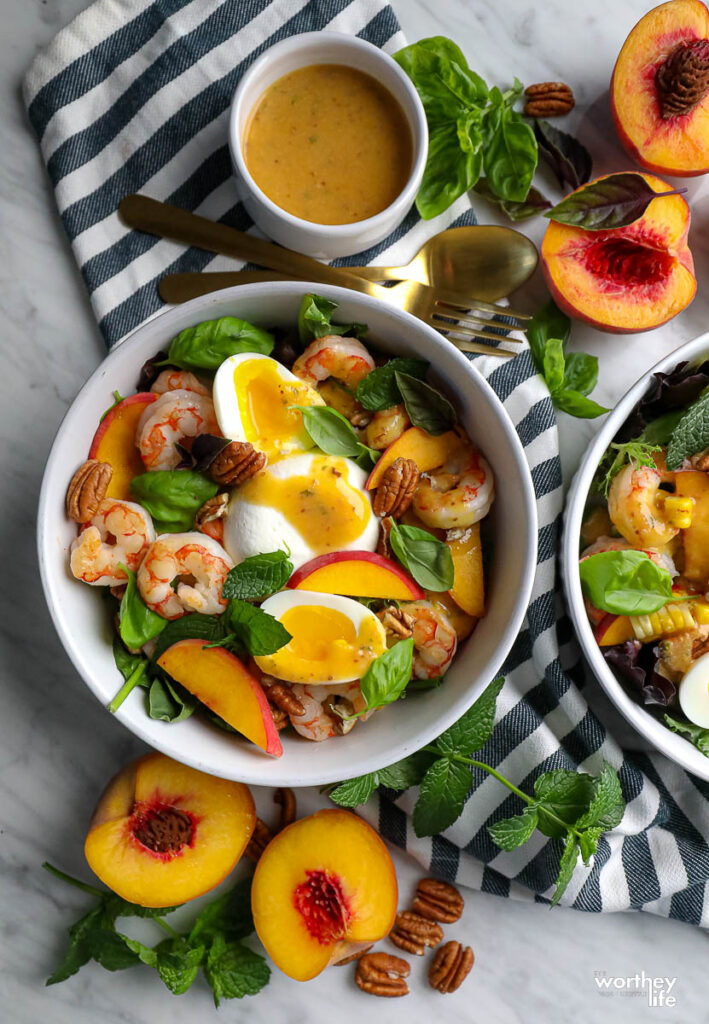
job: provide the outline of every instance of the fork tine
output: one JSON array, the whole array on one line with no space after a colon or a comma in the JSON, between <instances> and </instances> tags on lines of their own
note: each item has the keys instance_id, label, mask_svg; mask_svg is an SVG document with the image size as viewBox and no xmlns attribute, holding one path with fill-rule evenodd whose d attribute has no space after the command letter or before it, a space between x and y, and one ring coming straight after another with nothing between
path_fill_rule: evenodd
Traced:
<instances>
[{"instance_id":1,"label":"fork tine","mask_svg":"<svg viewBox=\"0 0 709 1024\"><path fill-rule=\"evenodd\" d=\"M478 343L454 339L444 334L444 336L449 340L461 351L500 357L513 357L520 354L516 351L500 348L496 348Z\"/></svg>"},{"instance_id":2,"label":"fork tine","mask_svg":"<svg viewBox=\"0 0 709 1024\"><path fill-rule=\"evenodd\" d=\"M498 327L503 330L525 330L524 326L520 323L514 320L510 323L501 323L489 318L483 318L475 315L475 314L443 307L436 305L433 311L433 315L446 318L470 325L487 326L493 326Z\"/></svg>"},{"instance_id":3,"label":"fork tine","mask_svg":"<svg viewBox=\"0 0 709 1024\"><path fill-rule=\"evenodd\" d=\"M436 305L443 305L466 310L473 309L506 316L522 321L532 320L532 315L502 305L486 302L472 297L468 300L463 301L453 293L436 289Z\"/></svg>"},{"instance_id":4,"label":"fork tine","mask_svg":"<svg viewBox=\"0 0 709 1024\"><path fill-rule=\"evenodd\" d=\"M445 330L455 334L459 334L469 337L476 337L503 342L522 343L522 339L512 337L508 334L501 333L493 329L490 321L474 318L462 318L460 323L442 319L440 315L432 314L426 321L437 330ZM504 324L499 326L503 328Z\"/></svg>"}]
</instances>

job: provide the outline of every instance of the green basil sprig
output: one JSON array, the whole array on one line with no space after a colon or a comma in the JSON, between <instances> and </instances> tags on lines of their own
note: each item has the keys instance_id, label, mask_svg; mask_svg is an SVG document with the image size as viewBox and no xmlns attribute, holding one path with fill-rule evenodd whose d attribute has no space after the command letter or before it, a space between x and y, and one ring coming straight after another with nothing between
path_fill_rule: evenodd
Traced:
<instances>
[{"instance_id":1,"label":"green basil sprig","mask_svg":"<svg viewBox=\"0 0 709 1024\"><path fill-rule=\"evenodd\" d=\"M284 551L277 551L258 554L247 558L229 571L222 589L222 598L227 599L255 600L264 599L284 587L293 571L293 565Z\"/></svg>"},{"instance_id":2,"label":"green basil sprig","mask_svg":"<svg viewBox=\"0 0 709 1024\"><path fill-rule=\"evenodd\" d=\"M143 505L152 516L156 530L160 533L189 531L193 527L196 513L207 500L215 496L218 490L218 485L202 474L188 469L147 472L132 479L130 485L131 493L139 503Z\"/></svg>"},{"instance_id":3,"label":"green basil sprig","mask_svg":"<svg viewBox=\"0 0 709 1024\"><path fill-rule=\"evenodd\" d=\"M448 432L457 422L457 415L451 403L437 390L424 381L395 369L396 382L412 425L421 429L434 436Z\"/></svg>"},{"instance_id":4,"label":"green basil sprig","mask_svg":"<svg viewBox=\"0 0 709 1024\"><path fill-rule=\"evenodd\" d=\"M426 361L407 357L397 357L389 360L383 365L375 368L357 385L356 398L365 408L371 411L383 411L402 403L402 396L396 381L396 372L403 372L413 377L424 380L430 364Z\"/></svg>"},{"instance_id":5,"label":"green basil sprig","mask_svg":"<svg viewBox=\"0 0 709 1024\"><path fill-rule=\"evenodd\" d=\"M126 588L120 602L119 615L119 634L126 647L137 650L159 635L166 626L168 621L147 607L138 590L136 573L121 564L120 568L126 573L127 579Z\"/></svg>"},{"instance_id":6,"label":"green basil sprig","mask_svg":"<svg viewBox=\"0 0 709 1024\"><path fill-rule=\"evenodd\" d=\"M703 451L709 447L709 390L687 409L676 424L667 448L667 468L671 470L679 469L686 458Z\"/></svg>"},{"instance_id":7,"label":"green basil sprig","mask_svg":"<svg viewBox=\"0 0 709 1024\"><path fill-rule=\"evenodd\" d=\"M578 566L583 591L594 607L616 615L635 615L652 614L672 599L672 579L669 571L655 564L645 552L632 550L600 552L583 559Z\"/></svg>"},{"instance_id":8,"label":"green basil sprig","mask_svg":"<svg viewBox=\"0 0 709 1024\"><path fill-rule=\"evenodd\" d=\"M687 188L674 189L659 193L655 192L642 175L636 172L622 172L612 174L584 186L567 197L544 215L550 219L591 231L612 230L630 225L640 218L653 200L663 197L685 193Z\"/></svg>"},{"instance_id":9,"label":"green basil sprig","mask_svg":"<svg viewBox=\"0 0 709 1024\"><path fill-rule=\"evenodd\" d=\"M224 360L233 355L248 352L254 352L268 356L273 349L274 339L271 334L243 320L233 317L223 317L216 320L208 320L186 329L172 339L164 365L174 365L187 370L216 371Z\"/></svg>"},{"instance_id":10,"label":"green basil sprig","mask_svg":"<svg viewBox=\"0 0 709 1024\"><path fill-rule=\"evenodd\" d=\"M371 663L360 680L360 687L367 704L367 710L382 707L397 700L412 678L413 654L413 638L409 637L396 643Z\"/></svg>"},{"instance_id":11,"label":"green basil sprig","mask_svg":"<svg viewBox=\"0 0 709 1024\"><path fill-rule=\"evenodd\" d=\"M351 424L345 417L330 406L293 406L301 411L305 428L312 441L325 454L356 459L361 465L375 465L381 453L364 445L358 438Z\"/></svg>"},{"instance_id":12,"label":"green basil sprig","mask_svg":"<svg viewBox=\"0 0 709 1024\"><path fill-rule=\"evenodd\" d=\"M400 524L390 518L391 530L389 540L392 550L398 559L420 586L427 590L439 592L451 589L454 582L454 566L449 547L427 531L417 527Z\"/></svg>"},{"instance_id":13,"label":"green basil sprig","mask_svg":"<svg viewBox=\"0 0 709 1024\"><path fill-rule=\"evenodd\" d=\"M364 336L368 330L367 325L359 323L340 324L332 323L331 317L338 304L326 298L309 292L303 297L298 316L298 333L301 343L305 346L313 340L326 335L351 335L358 338Z\"/></svg>"}]
</instances>

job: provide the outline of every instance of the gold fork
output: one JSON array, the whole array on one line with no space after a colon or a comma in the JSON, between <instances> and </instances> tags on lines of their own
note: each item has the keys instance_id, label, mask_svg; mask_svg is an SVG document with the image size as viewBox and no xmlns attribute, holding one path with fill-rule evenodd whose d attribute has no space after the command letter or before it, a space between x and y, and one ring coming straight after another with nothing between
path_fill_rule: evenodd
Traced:
<instances>
[{"instance_id":1,"label":"gold fork","mask_svg":"<svg viewBox=\"0 0 709 1024\"><path fill-rule=\"evenodd\" d=\"M261 239L162 202L137 194L123 198L118 210L121 219L130 227L205 250L250 261L279 273L299 279L344 286L394 304L446 334L455 345L464 351L479 352L499 356L513 356L515 351L449 337L453 334L498 342L505 337L492 327L490 321L468 313L471 308L512 318L511 323L499 326L514 328L529 317L490 303L481 302L458 293L431 287L415 281L408 281L386 288L347 272L345 268L333 267Z\"/></svg>"}]
</instances>

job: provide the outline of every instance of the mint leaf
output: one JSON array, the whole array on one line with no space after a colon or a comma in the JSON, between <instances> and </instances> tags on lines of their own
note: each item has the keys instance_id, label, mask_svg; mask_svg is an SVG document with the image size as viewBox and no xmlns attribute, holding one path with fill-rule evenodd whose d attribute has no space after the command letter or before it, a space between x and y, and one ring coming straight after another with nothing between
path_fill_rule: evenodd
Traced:
<instances>
[{"instance_id":1,"label":"mint leaf","mask_svg":"<svg viewBox=\"0 0 709 1024\"><path fill-rule=\"evenodd\" d=\"M222 616L226 626L246 647L249 653L254 656L263 656L272 654L279 650L290 641L291 635L279 621L260 608L240 600L231 600Z\"/></svg>"},{"instance_id":2,"label":"mint leaf","mask_svg":"<svg viewBox=\"0 0 709 1024\"><path fill-rule=\"evenodd\" d=\"M141 962L139 955L128 947L122 936L112 929L104 928L89 931L86 936L86 940L91 950L91 955L101 966L110 971L122 970L135 966Z\"/></svg>"},{"instance_id":3,"label":"mint leaf","mask_svg":"<svg viewBox=\"0 0 709 1024\"><path fill-rule=\"evenodd\" d=\"M493 729L497 697L504 683L504 678L500 677L488 685L483 693L462 717L437 738L435 745L442 754L470 754L482 747L490 737Z\"/></svg>"},{"instance_id":4,"label":"mint leaf","mask_svg":"<svg viewBox=\"0 0 709 1024\"><path fill-rule=\"evenodd\" d=\"M596 853L598 845L598 840L605 831L604 826L596 826L585 829L585 831L579 833L578 837L579 846L582 858L585 864L588 864L590 857Z\"/></svg>"},{"instance_id":5,"label":"mint leaf","mask_svg":"<svg viewBox=\"0 0 709 1024\"><path fill-rule=\"evenodd\" d=\"M204 970L205 976L213 991L215 1006L219 1006L222 998L241 998L246 995L255 995L269 982L270 970L264 958L239 942L227 942L221 934L217 934L210 948Z\"/></svg>"},{"instance_id":6,"label":"mint leaf","mask_svg":"<svg viewBox=\"0 0 709 1024\"><path fill-rule=\"evenodd\" d=\"M413 654L413 638L409 637L396 643L371 662L360 681L361 692L365 699L368 710L380 707L393 702L402 694L412 676Z\"/></svg>"},{"instance_id":7,"label":"mint leaf","mask_svg":"<svg viewBox=\"0 0 709 1024\"><path fill-rule=\"evenodd\" d=\"M92 952L88 937L91 932L102 924L105 906L101 903L76 921L69 929L70 946L63 960L46 981L46 985L60 983L75 974L78 970L92 959Z\"/></svg>"},{"instance_id":8,"label":"mint leaf","mask_svg":"<svg viewBox=\"0 0 709 1024\"><path fill-rule=\"evenodd\" d=\"M121 934L120 936L127 947L137 955L142 963L152 968L157 968L158 955L156 950L144 944L125 935Z\"/></svg>"},{"instance_id":9,"label":"mint leaf","mask_svg":"<svg viewBox=\"0 0 709 1024\"><path fill-rule=\"evenodd\" d=\"M402 402L402 396L396 381L395 374L398 370L421 380L425 379L430 364L425 360L403 357L397 357L390 360L382 366L374 368L357 386L356 398L365 408L371 411L384 411Z\"/></svg>"},{"instance_id":10,"label":"mint leaf","mask_svg":"<svg viewBox=\"0 0 709 1024\"><path fill-rule=\"evenodd\" d=\"M538 815L536 808L529 806L520 814L500 821L487 828L494 842L503 850L510 851L528 841L537 826Z\"/></svg>"},{"instance_id":11,"label":"mint leaf","mask_svg":"<svg viewBox=\"0 0 709 1024\"><path fill-rule=\"evenodd\" d=\"M709 447L709 391L703 394L697 401L688 408L677 424L667 447L667 468L674 471L681 467L685 459Z\"/></svg>"},{"instance_id":12,"label":"mint leaf","mask_svg":"<svg viewBox=\"0 0 709 1024\"><path fill-rule=\"evenodd\" d=\"M382 769L377 773L379 783L395 791L402 791L419 784L434 759L434 755L424 751L419 751L402 760Z\"/></svg>"},{"instance_id":13,"label":"mint leaf","mask_svg":"<svg viewBox=\"0 0 709 1024\"><path fill-rule=\"evenodd\" d=\"M688 721L679 720L671 717L666 713L663 717L665 724L673 731L684 736L698 748L704 755L709 757L709 729L703 728Z\"/></svg>"},{"instance_id":14,"label":"mint leaf","mask_svg":"<svg viewBox=\"0 0 709 1024\"><path fill-rule=\"evenodd\" d=\"M168 989L175 995L179 995L188 990L196 978L199 966L205 954L204 946L191 947L182 937L166 939L156 947L157 959L156 966L161 979Z\"/></svg>"},{"instance_id":15,"label":"mint leaf","mask_svg":"<svg viewBox=\"0 0 709 1024\"><path fill-rule=\"evenodd\" d=\"M572 877L577 862L579 849L578 843L572 833L568 833L564 850L561 858L559 872L557 879L556 888L551 901L551 907L556 906L567 887Z\"/></svg>"},{"instance_id":16,"label":"mint leaf","mask_svg":"<svg viewBox=\"0 0 709 1024\"><path fill-rule=\"evenodd\" d=\"M293 571L293 565L284 551L279 550L272 552L259 554L249 557L231 569L227 575L222 590L222 597L227 600L234 599L251 600L264 599L284 587Z\"/></svg>"},{"instance_id":17,"label":"mint leaf","mask_svg":"<svg viewBox=\"0 0 709 1024\"><path fill-rule=\"evenodd\" d=\"M472 783L472 777L468 767L444 757L435 761L422 778L420 789L420 794L413 813L413 822L415 834L419 837L433 835L444 830L454 823L461 814Z\"/></svg>"},{"instance_id":18,"label":"mint leaf","mask_svg":"<svg viewBox=\"0 0 709 1024\"><path fill-rule=\"evenodd\" d=\"M365 775L341 782L329 794L331 800L340 806L347 807L354 807L364 803L371 797L378 784L377 773L370 773Z\"/></svg>"},{"instance_id":19,"label":"mint leaf","mask_svg":"<svg viewBox=\"0 0 709 1024\"><path fill-rule=\"evenodd\" d=\"M544 834L554 838L561 838L566 834L568 826L573 825L588 809L593 798L595 780L590 775L565 769L558 769L547 772L536 779L534 785L534 792L538 802L538 827Z\"/></svg>"},{"instance_id":20,"label":"mint leaf","mask_svg":"<svg viewBox=\"0 0 709 1024\"><path fill-rule=\"evenodd\" d=\"M616 772L609 763L604 762L601 773L594 781L594 794L588 809L576 822L576 828L580 829L592 826L600 826L604 832L617 826L622 819L625 809L625 802L619 780Z\"/></svg>"},{"instance_id":21,"label":"mint leaf","mask_svg":"<svg viewBox=\"0 0 709 1024\"><path fill-rule=\"evenodd\" d=\"M251 876L238 881L232 889L206 904L197 916L188 938L190 944L205 943L220 931L228 939L241 939L251 934L254 929L250 898L251 884Z\"/></svg>"}]
</instances>

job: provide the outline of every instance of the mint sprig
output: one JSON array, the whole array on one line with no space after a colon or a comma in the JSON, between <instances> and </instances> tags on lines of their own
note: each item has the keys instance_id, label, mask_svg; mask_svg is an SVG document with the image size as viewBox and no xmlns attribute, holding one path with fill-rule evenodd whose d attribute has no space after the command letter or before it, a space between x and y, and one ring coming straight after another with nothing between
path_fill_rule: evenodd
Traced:
<instances>
[{"instance_id":1,"label":"mint sprig","mask_svg":"<svg viewBox=\"0 0 709 1024\"><path fill-rule=\"evenodd\" d=\"M685 459L709 448L709 390L688 408L675 427L667 448L667 468L671 470L680 469Z\"/></svg>"},{"instance_id":2,"label":"mint sprig","mask_svg":"<svg viewBox=\"0 0 709 1024\"><path fill-rule=\"evenodd\" d=\"M503 684L502 678L489 685L482 695L463 716L432 743L415 754L388 768L343 782L330 791L330 799L342 806L353 807L366 801L380 784L399 792L419 784L420 789L413 813L414 830L417 836L433 835L453 824L461 814L474 785L471 767L493 776L525 804L521 813L497 822L488 828L491 836L500 849L511 851L528 841L536 829L564 844L551 906L558 903L572 876L580 853L585 864L596 851L601 835L619 824L626 808L616 771L605 762L599 776L558 768L540 775L535 782L533 797L522 791L493 767L470 756L487 742L493 731L496 700Z\"/></svg>"}]
</instances>

